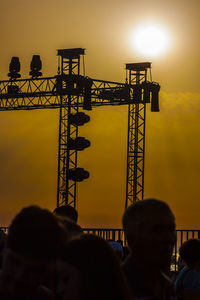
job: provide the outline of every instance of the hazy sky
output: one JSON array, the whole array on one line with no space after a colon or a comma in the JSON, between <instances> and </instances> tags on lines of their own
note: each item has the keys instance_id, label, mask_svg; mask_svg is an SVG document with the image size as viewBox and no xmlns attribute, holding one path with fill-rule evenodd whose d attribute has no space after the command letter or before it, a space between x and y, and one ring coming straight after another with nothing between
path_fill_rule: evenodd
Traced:
<instances>
[{"instance_id":1,"label":"hazy sky","mask_svg":"<svg viewBox=\"0 0 200 300\"><path fill-rule=\"evenodd\" d=\"M200 146L200 88L199 84L200 52L200 0L151 0L134 1L130 0L84 0L55 0L0 0L0 34L1 38L0 57L0 80L6 80L11 56L20 56L22 77L27 79L32 54L40 54L43 62L43 76L52 76L57 74L57 49L77 47L86 48L86 75L98 79L125 82L125 63L145 61L152 61L153 80L161 84L160 113L151 113L148 107L146 134L145 197L155 197L167 201L176 215L178 228L200 228L199 212ZM37 204L52 210L56 205L56 193L58 134L58 110L42 110L36 111L0 112L0 226L8 225L13 216L25 205ZM90 178L78 185L78 207L81 225L88 226L120 227L125 203L127 120L127 107L110 107L106 108L97 108L90 112L91 122L84 126L80 133L91 141L91 147L79 154L79 165L90 171ZM157 24L166 29L171 41L169 49L159 57L144 57L134 49L132 38L137 27L148 22Z\"/></svg>"}]
</instances>

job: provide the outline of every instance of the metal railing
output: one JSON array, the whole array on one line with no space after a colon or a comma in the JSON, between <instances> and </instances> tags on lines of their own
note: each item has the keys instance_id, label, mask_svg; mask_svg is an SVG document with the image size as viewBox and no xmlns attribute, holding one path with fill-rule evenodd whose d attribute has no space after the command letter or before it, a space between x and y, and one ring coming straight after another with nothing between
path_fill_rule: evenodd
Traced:
<instances>
[{"instance_id":1,"label":"metal railing","mask_svg":"<svg viewBox=\"0 0 200 300\"><path fill-rule=\"evenodd\" d=\"M93 234L101 237L106 240L119 241L124 245L122 246L127 246L127 243L125 235L123 229L102 228L83 228L83 232L87 234ZM174 249L173 260L173 268L172 266L173 271L177 272L178 270L178 263L177 265L179 254L178 256L179 249L182 244L189 239L194 238L200 239L200 230L196 229L177 229L176 232L176 241ZM8 233L8 227L0 227L4 232Z\"/></svg>"},{"instance_id":2,"label":"metal railing","mask_svg":"<svg viewBox=\"0 0 200 300\"><path fill-rule=\"evenodd\" d=\"M175 272L176 275L178 268L179 248L183 243L189 239L194 238L199 239L200 237L200 230L196 229L177 229L176 232L176 241L174 249L171 266L171 271ZM94 234L99 236L107 240L111 240L115 241L119 240L122 241L124 246L127 246L127 243L125 235L123 230L121 229L116 229L100 228L102 229L96 228L84 228L84 233Z\"/></svg>"},{"instance_id":3,"label":"metal railing","mask_svg":"<svg viewBox=\"0 0 200 300\"><path fill-rule=\"evenodd\" d=\"M99 236L107 240L111 239L112 240L116 241L118 240L122 240L124 244L125 247L126 243L126 240L123 229L118 229L100 228L85 228L83 229L84 233L94 234ZM181 245L187 240L192 238L196 238L199 239L200 237L200 230L196 229L177 229L176 232L176 236L177 236L175 248L177 251Z\"/></svg>"},{"instance_id":4,"label":"metal railing","mask_svg":"<svg viewBox=\"0 0 200 300\"><path fill-rule=\"evenodd\" d=\"M123 245L125 246L127 245L125 235L123 229L105 228L83 228L84 233L90 234L94 234L101 237L106 240L111 240L116 241L118 240L123 241ZM200 237L200 230L196 229L177 229L176 232L177 236L175 248L175 252L177 252L180 246L187 240L192 238L196 238L199 239ZM0 227L5 233L8 233L8 227Z\"/></svg>"},{"instance_id":5,"label":"metal railing","mask_svg":"<svg viewBox=\"0 0 200 300\"><path fill-rule=\"evenodd\" d=\"M123 241L124 246L126 245L126 241L123 229L119 229L101 228L83 228L84 233L88 234L92 234L97 235L101 237L106 240L111 240L115 241L119 240Z\"/></svg>"}]
</instances>

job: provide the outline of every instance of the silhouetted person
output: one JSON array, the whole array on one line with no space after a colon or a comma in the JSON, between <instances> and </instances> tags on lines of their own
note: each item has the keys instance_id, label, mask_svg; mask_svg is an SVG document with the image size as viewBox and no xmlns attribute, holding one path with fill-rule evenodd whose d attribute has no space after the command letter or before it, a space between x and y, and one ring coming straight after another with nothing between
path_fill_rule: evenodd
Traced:
<instances>
[{"instance_id":1,"label":"silhouetted person","mask_svg":"<svg viewBox=\"0 0 200 300\"><path fill-rule=\"evenodd\" d=\"M100 237L93 235L82 235L79 239L75 239L68 242L63 249L60 262L58 264L58 272L57 299L62 300L130 300L129 291L118 260L108 243Z\"/></svg>"},{"instance_id":2,"label":"silhouetted person","mask_svg":"<svg viewBox=\"0 0 200 300\"><path fill-rule=\"evenodd\" d=\"M35 299L51 299L52 293L50 289L53 278L55 267L55 262L62 247L64 242L64 229L59 224L58 220L52 213L45 209L42 209L36 206L29 206L22 209L20 213L16 215L11 224L8 232L7 243L3 260L2 269L0 273L0 300L13 299L28 300Z\"/></svg>"},{"instance_id":3,"label":"silhouetted person","mask_svg":"<svg viewBox=\"0 0 200 300\"><path fill-rule=\"evenodd\" d=\"M56 216L61 224L63 225L66 230L67 235L66 236L67 240L68 240L81 236L83 234L83 230L82 230L81 226L74 222L70 219L68 217L62 216Z\"/></svg>"},{"instance_id":4,"label":"silhouetted person","mask_svg":"<svg viewBox=\"0 0 200 300\"><path fill-rule=\"evenodd\" d=\"M188 300L190 299L195 300L199 300L200 298L200 240L196 239L191 239L183 243L179 250L180 258L182 259L186 266L181 270L176 280L176 287L178 298L180 300Z\"/></svg>"},{"instance_id":5,"label":"silhouetted person","mask_svg":"<svg viewBox=\"0 0 200 300\"><path fill-rule=\"evenodd\" d=\"M2 265L3 253L7 239L7 235L0 227L0 269Z\"/></svg>"},{"instance_id":6,"label":"silhouetted person","mask_svg":"<svg viewBox=\"0 0 200 300\"><path fill-rule=\"evenodd\" d=\"M168 205L164 202L154 199L147 199L145 200L136 202L136 203L128 207L123 216L123 226L130 250L130 254L126 259L123 266L126 277L135 299L150 299L164 300L175 299L174 289L172 284L168 277L164 274L169 272L171 258L175 241L175 218Z\"/></svg>"},{"instance_id":7,"label":"silhouetted person","mask_svg":"<svg viewBox=\"0 0 200 300\"><path fill-rule=\"evenodd\" d=\"M64 226L67 232L68 233L67 238L70 239L80 236L83 232L82 228L77 224L78 214L77 210L73 207L69 205L62 205L64 206L57 207L54 211L54 213L56 216Z\"/></svg>"},{"instance_id":8,"label":"silhouetted person","mask_svg":"<svg viewBox=\"0 0 200 300\"><path fill-rule=\"evenodd\" d=\"M69 205L62 205L64 206L60 206L54 209L54 214L58 216L63 216L68 218L74 222L77 223L78 218L78 214L77 210L73 207Z\"/></svg>"}]
</instances>

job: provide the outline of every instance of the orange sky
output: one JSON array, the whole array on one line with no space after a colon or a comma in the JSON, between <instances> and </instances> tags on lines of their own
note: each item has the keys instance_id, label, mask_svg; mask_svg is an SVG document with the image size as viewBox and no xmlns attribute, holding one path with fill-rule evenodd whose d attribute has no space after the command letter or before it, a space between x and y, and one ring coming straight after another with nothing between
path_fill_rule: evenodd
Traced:
<instances>
[{"instance_id":1,"label":"orange sky","mask_svg":"<svg viewBox=\"0 0 200 300\"><path fill-rule=\"evenodd\" d=\"M149 60L134 51L130 38L138 24L148 21L163 25L168 31L172 41L170 50L162 56L151 59L152 63L153 80L161 84L160 113L147 112L145 183L145 197L155 197L167 201L176 215L178 228L200 228L199 205L200 140L199 136L200 96L199 79L200 21L199 16L200 2L196 0L151 0L134 1L130 0L84 0L56 0L2 0L0 14L0 34L1 38L0 59L0 80L6 80L11 56L20 56L22 78L28 78L30 61L33 54L40 54L43 62L43 76L57 75L57 49L76 47L86 48L86 74L93 78L124 82L125 76L124 64ZM0 226L8 225L13 216L25 205L37 204L52 210L56 204L56 184L58 133L58 110L53 110L38 111L0 112ZM125 203L125 185L127 126L127 107L95 108L90 114L92 121L81 128L80 133L91 141L91 147L79 154L79 165L90 171L90 178L78 185L78 199L79 221L84 226L120 227Z\"/></svg>"}]
</instances>

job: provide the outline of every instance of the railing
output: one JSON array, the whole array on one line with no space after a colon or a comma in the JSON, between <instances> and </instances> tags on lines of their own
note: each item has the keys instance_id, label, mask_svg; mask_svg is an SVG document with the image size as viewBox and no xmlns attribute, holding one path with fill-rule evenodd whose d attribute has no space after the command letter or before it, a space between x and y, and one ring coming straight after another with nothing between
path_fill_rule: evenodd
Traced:
<instances>
[{"instance_id":1,"label":"railing","mask_svg":"<svg viewBox=\"0 0 200 300\"><path fill-rule=\"evenodd\" d=\"M187 230L185 229L186 230L181 229L177 229L179 230L176 230L177 234L177 248L179 248L183 243L185 241L189 239L194 238L199 239L200 237L200 230L194 229Z\"/></svg>"},{"instance_id":2,"label":"railing","mask_svg":"<svg viewBox=\"0 0 200 300\"><path fill-rule=\"evenodd\" d=\"M126 241L123 229L117 229L99 228L85 228L83 229L84 233L97 235L103 238L103 239L116 241L119 240L123 241L124 246L126 245Z\"/></svg>"},{"instance_id":3,"label":"railing","mask_svg":"<svg viewBox=\"0 0 200 300\"><path fill-rule=\"evenodd\" d=\"M178 252L180 247L183 243L189 239L194 238L199 239L200 237L200 230L194 229L177 229L176 232L176 242L172 259L171 267L171 271L175 272L175 274L177 274L178 268L178 259L179 257ZM127 246L127 242L124 233L125 232L121 229L116 229L100 228L102 229L96 228L87 228L83 229L85 233L94 234L99 236L107 240L111 240L115 241L119 240L122 241L124 246Z\"/></svg>"},{"instance_id":4,"label":"railing","mask_svg":"<svg viewBox=\"0 0 200 300\"><path fill-rule=\"evenodd\" d=\"M98 228L83 228L84 232L87 233L98 235L107 240L111 239L115 241L118 240L122 240L124 244L125 247L126 243L126 240L123 229L118 229ZM196 238L199 239L200 237L200 230L194 229L177 229L176 232L177 237L176 242L175 249L178 250L179 248L183 243L185 241L192 238Z\"/></svg>"},{"instance_id":5,"label":"railing","mask_svg":"<svg viewBox=\"0 0 200 300\"><path fill-rule=\"evenodd\" d=\"M94 234L99 236L103 238L103 239L116 241L118 240L123 241L123 245L126 246L126 240L125 235L123 229L100 228L83 228L84 233L90 234ZM185 241L192 238L196 238L199 239L200 237L200 230L196 229L178 229L176 230L177 238L175 248L175 252L177 252L179 248L183 243ZM8 227L0 227L5 233L8 233Z\"/></svg>"},{"instance_id":6,"label":"railing","mask_svg":"<svg viewBox=\"0 0 200 300\"><path fill-rule=\"evenodd\" d=\"M127 243L123 229L100 228L99 228L83 228L84 233L91 234L93 234L101 237L106 240L121 241L123 244L123 246L127 246ZM173 271L177 271L178 270L177 266L178 256L178 252L180 247L183 243L184 242L188 240L188 239L195 238L199 239L200 237L200 230L196 229L177 229L176 232L176 243L174 248L173 263ZM8 233L8 227L0 227L4 232Z\"/></svg>"}]
</instances>

